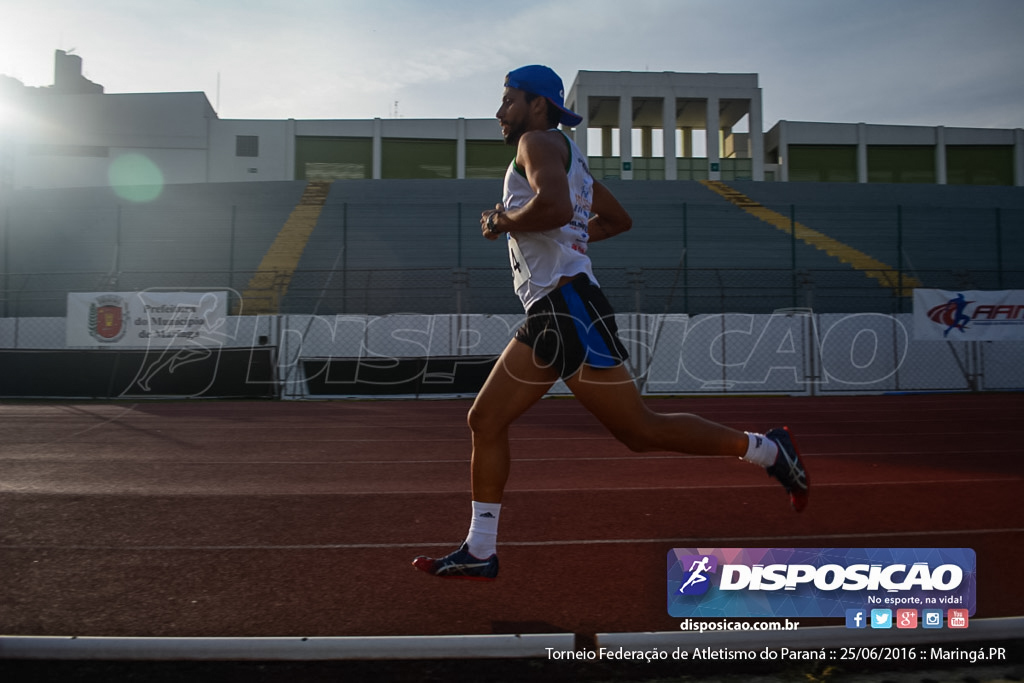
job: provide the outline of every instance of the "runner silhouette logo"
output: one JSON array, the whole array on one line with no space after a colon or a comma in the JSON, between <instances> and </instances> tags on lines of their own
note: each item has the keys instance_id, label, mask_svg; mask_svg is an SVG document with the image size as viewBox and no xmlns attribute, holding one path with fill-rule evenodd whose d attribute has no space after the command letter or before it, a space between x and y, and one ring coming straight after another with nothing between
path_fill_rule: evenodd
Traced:
<instances>
[{"instance_id":1,"label":"runner silhouette logo","mask_svg":"<svg viewBox=\"0 0 1024 683\"><path fill-rule=\"evenodd\" d=\"M944 336L948 336L949 332L956 328L963 334L971 320L971 316L966 314L965 309L974 302L966 300L963 294L959 293L947 302L928 310L927 315L930 320L941 325L945 326Z\"/></svg>"},{"instance_id":2,"label":"runner silhouette logo","mask_svg":"<svg viewBox=\"0 0 1024 683\"><path fill-rule=\"evenodd\" d=\"M709 574L716 574L718 566L718 559L713 555L692 555L680 558L680 565L688 568L678 592L683 595L702 595L707 592L711 584Z\"/></svg>"}]
</instances>

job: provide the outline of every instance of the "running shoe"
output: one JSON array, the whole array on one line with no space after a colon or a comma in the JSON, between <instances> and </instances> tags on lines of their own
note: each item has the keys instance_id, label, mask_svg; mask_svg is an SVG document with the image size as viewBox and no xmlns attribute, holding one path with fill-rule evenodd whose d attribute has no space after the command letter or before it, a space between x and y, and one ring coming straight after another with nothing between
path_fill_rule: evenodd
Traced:
<instances>
[{"instance_id":1,"label":"running shoe","mask_svg":"<svg viewBox=\"0 0 1024 683\"><path fill-rule=\"evenodd\" d=\"M802 511L807 504L809 492L809 477L787 426L767 432L766 437L773 441L778 447L779 451L775 463L767 469L768 475L778 480L783 486L789 495L791 504L794 510L798 512Z\"/></svg>"},{"instance_id":2,"label":"running shoe","mask_svg":"<svg viewBox=\"0 0 1024 683\"><path fill-rule=\"evenodd\" d=\"M412 563L415 568L442 578L459 578L481 580L492 580L497 577L499 568L497 555L495 554L486 559L481 559L471 555L465 542L458 550L441 558L432 558L424 556L416 557Z\"/></svg>"}]
</instances>

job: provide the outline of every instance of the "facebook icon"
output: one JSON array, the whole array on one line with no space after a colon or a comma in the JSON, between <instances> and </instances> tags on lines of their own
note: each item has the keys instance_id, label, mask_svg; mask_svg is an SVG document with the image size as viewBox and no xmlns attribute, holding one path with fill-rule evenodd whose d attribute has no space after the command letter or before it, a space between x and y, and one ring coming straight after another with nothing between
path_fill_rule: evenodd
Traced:
<instances>
[{"instance_id":1,"label":"facebook icon","mask_svg":"<svg viewBox=\"0 0 1024 683\"><path fill-rule=\"evenodd\" d=\"M862 629L867 627L867 612L863 609L846 609L846 628Z\"/></svg>"}]
</instances>

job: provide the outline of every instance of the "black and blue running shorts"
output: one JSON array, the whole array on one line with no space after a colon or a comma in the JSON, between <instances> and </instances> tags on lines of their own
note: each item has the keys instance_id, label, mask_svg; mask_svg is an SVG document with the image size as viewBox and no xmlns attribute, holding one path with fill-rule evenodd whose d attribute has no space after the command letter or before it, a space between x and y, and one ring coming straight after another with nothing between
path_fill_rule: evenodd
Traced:
<instances>
[{"instance_id":1,"label":"black and blue running shorts","mask_svg":"<svg viewBox=\"0 0 1024 683\"><path fill-rule=\"evenodd\" d=\"M571 377L584 365L596 368L608 368L618 366L628 359L628 353L619 338L613 310L600 288L592 283L585 274L581 274L532 305L528 311L526 320L515 334L515 339L531 347L540 362L556 369L563 380Z\"/></svg>"}]
</instances>

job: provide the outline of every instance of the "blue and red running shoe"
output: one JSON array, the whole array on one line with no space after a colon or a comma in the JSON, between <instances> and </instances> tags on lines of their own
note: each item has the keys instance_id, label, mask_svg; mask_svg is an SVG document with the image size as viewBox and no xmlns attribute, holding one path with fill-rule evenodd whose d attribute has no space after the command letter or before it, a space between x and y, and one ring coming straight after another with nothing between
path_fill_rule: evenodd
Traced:
<instances>
[{"instance_id":1,"label":"blue and red running shoe","mask_svg":"<svg viewBox=\"0 0 1024 683\"><path fill-rule=\"evenodd\" d=\"M787 426L767 432L766 437L773 441L778 446L779 452L774 464L767 468L768 475L778 480L789 494L792 507L797 512L802 511L807 505L809 493L809 477Z\"/></svg>"},{"instance_id":2,"label":"blue and red running shoe","mask_svg":"<svg viewBox=\"0 0 1024 683\"><path fill-rule=\"evenodd\" d=\"M468 544L464 543L459 549L441 558L432 558L424 556L417 556L412 563L416 569L444 578L458 578L480 580L492 580L497 577L499 568L498 558L495 554L486 559L481 559L474 556L468 551Z\"/></svg>"}]
</instances>

